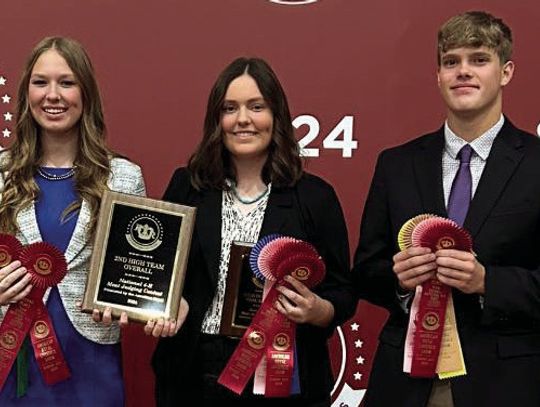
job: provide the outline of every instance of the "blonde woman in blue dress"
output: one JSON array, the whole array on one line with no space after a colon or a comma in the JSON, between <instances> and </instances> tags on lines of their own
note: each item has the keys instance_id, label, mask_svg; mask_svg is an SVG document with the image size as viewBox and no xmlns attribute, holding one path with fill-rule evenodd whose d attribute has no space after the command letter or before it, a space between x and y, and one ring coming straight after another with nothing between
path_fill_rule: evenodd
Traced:
<instances>
[{"instance_id":1,"label":"blonde woman in blue dress","mask_svg":"<svg viewBox=\"0 0 540 407\"><path fill-rule=\"evenodd\" d=\"M51 386L45 385L36 364L33 352L29 351L29 379L26 394L19 398L16 394L16 363L12 368L6 384L0 393L0 405L8 406L124 406L124 396L119 344L120 334L119 323L111 323L110 312L94 312L93 318L80 312L78 302L82 300L102 192L109 189L130 194L145 195L145 187L141 171L138 166L112 152L105 144L105 127L100 96L93 68L87 53L79 43L71 39L60 37L44 38L33 50L23 70L18 91L17 116L15 127L16 138L10 147L0 153L0 232L15 234L23 244L44 241L54 245L64 252L68 263L68 271L62 282L47 292L44 300L54 326L63 353L71 372L71 378ZM0 270L0 305L7 305L26 297L32 288L25 268L17 260ZM4 315L7 307L1 307ZM125 315L121 323L127 323Z\"/></svg>"}]
</instances>

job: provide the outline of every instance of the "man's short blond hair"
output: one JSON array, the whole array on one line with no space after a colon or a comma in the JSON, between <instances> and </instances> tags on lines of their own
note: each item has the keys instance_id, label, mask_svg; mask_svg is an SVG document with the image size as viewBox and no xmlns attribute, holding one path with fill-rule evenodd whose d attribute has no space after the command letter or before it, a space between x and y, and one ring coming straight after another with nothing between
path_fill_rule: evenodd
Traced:
<instances>
[{"instance_id":1,"label":"man's short blond hair","mask_svg":"<svg viewBox=\"0 0 540 407\"><path fill-rule=\"evenodd\" d=\"M512 50L513 46L512 41L512 33L509 27L499 18L497 18L486 12L482 11L471 11L453 17L443 24L439 30L438 35L438 63L440 66L442 54L452 49L463 47L469 47L476 48L484 46L494 51L499 56L501 63L505 63L511 59Z\"/></svg>"}]
</instances>

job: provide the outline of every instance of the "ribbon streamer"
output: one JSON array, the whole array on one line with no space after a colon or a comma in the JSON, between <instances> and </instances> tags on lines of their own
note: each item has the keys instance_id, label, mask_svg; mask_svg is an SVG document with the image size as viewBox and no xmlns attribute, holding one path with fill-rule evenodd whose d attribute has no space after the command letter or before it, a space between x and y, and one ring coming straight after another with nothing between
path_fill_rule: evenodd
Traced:
<instances>
[{"instance_id":1,"label":"ribbon streamer","mask_svg":"<svg viewBox=\"0 0 540 407\"><path fill-rule=\"evenodd\" d=\"M273 284L259 309L219 378L218 382L236 393L241 394L262 358L266 356L266 372L265 397L285 397L290 394L292 375L294 364L294 352L296 325L273 307L280 294ZM261 245L255 244L250 261L255 273L263 276L268 280L292 289L294 288L283 280L286 275L292 276L311 289L323 279L325 272L324 262L313 247L308 243L289 237L273 235L269 238L261 238Z\"/></svg>"},{"instance_id":2,"label":"ribbon streamer","mask_svg":"<svg viewBox=\"0 0 540 407\"><path fill-rule=\"evenodd\" d=\"M43 303L42 299L46 289L59 283L67 272L67 264L62 253L52 245L45 243L36 243L26 246L19 251L8 249L13 246L4 243L15 238L11 237L4 239L0 235L0 258L4 257L1 251L6 250L9 260L8 264L18 258L31 276L30 284L34 285L29 295L15 304L10 305L0 327L0 390L2 389L12 366L27 334L29 333L37 363L44 379L47 384L51 385L70 377L69 369L63 355L47 311Z\"/></svg>"}]
</instances>

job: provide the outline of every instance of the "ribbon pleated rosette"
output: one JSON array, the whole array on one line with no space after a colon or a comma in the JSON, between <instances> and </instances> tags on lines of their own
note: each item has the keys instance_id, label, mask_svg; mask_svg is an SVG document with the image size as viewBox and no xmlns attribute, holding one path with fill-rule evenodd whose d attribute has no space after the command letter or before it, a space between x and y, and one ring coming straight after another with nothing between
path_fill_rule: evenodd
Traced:
<instances>
[{"instance_id":1,"label":"ribbon pleated rosette","mask_svg":"<svg viewBox=\"0 0 540 407\"><path fill-rule=\"evenodd\" d=\"M7 234L0 234L0 269L8 265L12 262L18 259L21 251L23 247L17 238L11 235Z\"/></svg>"},{"instance_id":2,"label":"ribbon pleated rosette","mask_svg":"<svg viewBox=\"0 0 540 407\"><path fill-rule=\"evenodd\" d=\"M436 215L428 214L421 214L410 219L404 223L400 230L398 234L398 245L400 250L404 250L408 248L413 247L412 235L414 231L418 224L427 219L431 218L436 217Z\"/></svg>"},{"instance_id":3,"label":"ribbon pleated rosette","mask_svg":"<svg viewBox=\"0 0 540 407\"><path fill-rule=\"evenodd\" d=\"M464 372L444 376L449 377L465 373L463 358L455 324L455 318L450 287L433 278L425 282L417 288L411 309L411 315L407 335L404 359L404 371L409 373L413 377L433 377L436 373L443 374L449 371ZM452 220L428 214L423 214L415 217L404 224L398 235L398 244L402 250L411 247L428 247L434 252L441 249L454 249L464 251L472 251L472 239L469 233Z\"/></svg>"},{"instance_id":4,"label":"ribbon pleated rosette","mask_svg":"<svg viewBox=\"0 0 540 407\"><path fill-rule=\"evenodd\" d=\"M29 334L38 366L46 383L51 385L70 377L69 369L64 358L49 316L42 299L46 289L59 283L67 272L67 264L63 255L58 249L49 244L41 242L23 247L17 255L12 256L12 261L18 259L27 270L31 277L31 283L33 287L29 295L15 304L10 305L0 327L0 389L2 388L25 337ZM0 237L0 254L3 247L3 241Z\"/></svg>"},{"instance_id":5,"label":"ribbon pleated rosette","mask_svg":"<svg viewBox=\"0 0 540 407\"><path fill-rule=\"evenodd\" d=\"M260 362L266 359L264 397L286 397L290 394L294 362L296 325L275 309L274 305L280 293L272 285L236 349L219 378L218 382L236 393L241 394ZM254 273L262 276L268 281L292 288L292 286L284 281L284 277L290 275L311 289L323 280L325 273L324 262L313 246L306 242L287 236L272 235L262 238L252 249L251 265Z\"/></svg>"}]
</instances>

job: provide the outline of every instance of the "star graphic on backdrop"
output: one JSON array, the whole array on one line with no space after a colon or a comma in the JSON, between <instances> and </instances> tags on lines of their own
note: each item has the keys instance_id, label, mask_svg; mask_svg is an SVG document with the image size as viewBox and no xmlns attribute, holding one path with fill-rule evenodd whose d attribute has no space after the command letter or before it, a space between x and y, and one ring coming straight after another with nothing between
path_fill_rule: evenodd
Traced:
<instances>
[{"instance_id":1,"label":"star graphic on backdrop","mask_svg":"<svg viewBox=\"0 0 540 407\"><path fill-rule=\"evenodd\" d=\"M359 328L359 324L358 324L355 322L350 325L353 332L354 331L358 331Z\"/></svg>"},{"instance_id":2,"label":"star graphic on backdrop","mask_svg":"<svg viewBox=\"0 0 540 407\"><path fill-rule=\"evenodd\" d=\"M10 103L11 97L9 95L5 94L6 95L2 96L2 102L8 104L6 103Z\"/></svg>"},{"instance_id":3,"label":"star graphic on backdrop","mask_svg":"<svg viewBox=\"0 0 540 407\"><path fill-rule=\"evenodd\" d=\"M362 376L362 374L358 372L355 372L354 375L354 379L357 380L361 380Z\"/></svg>"},{"instance_id":4,"label":"star graphic on backdrop","mask_svg":"<svg viewBox=\"0 0 540 407\"><path fill-rule=\"evenodd\" d=\"M11 131L10 130L6 128L7 129L5 129L2 131L4 139L5 138L6 138L10 137L11 133Z\"/></svg>"},{"instance_id":5,"label":"star graphic on backdrop","mask_svg":"<svg viewBox=\"0 0 540 407\"><path fill-rule=\"evenodd\" d=\"M359 340L356 340L354 343L356 348L361 348L363 345L363 341Z\"/></svg>"},{"instance_id":6,"label":"star graphic on backdrop","mask_svg":"<svg viewBox=\"0 0 540 407\"><path fill-rule=\"evenodd\" d=\"M356 363L359 364L364 364L365 359L361 356L360 356L356 358Z\"/></svg>"},{"instance_id":7,"label":"star graphic on backdrop","mask_svg":"<svg viewBox=\"0 0 540 407\"><path fill-rule=\"evenodd\" d=\"M5 85L7 81L7 79L5 77L1 76L0 77L0 85Z\"/></svg>"},{"instance_id":8,"label":"star graphic on backdrop","mask_svg":"<svg viewBox=\"0 0 540 407\"><path fill-rule=\"evenodd\" d=\"M12 116L14 116L9 112L5 113L4 112L4 117L5 121L10 121L12 120Z\"/></svg>"}]
</instances>

